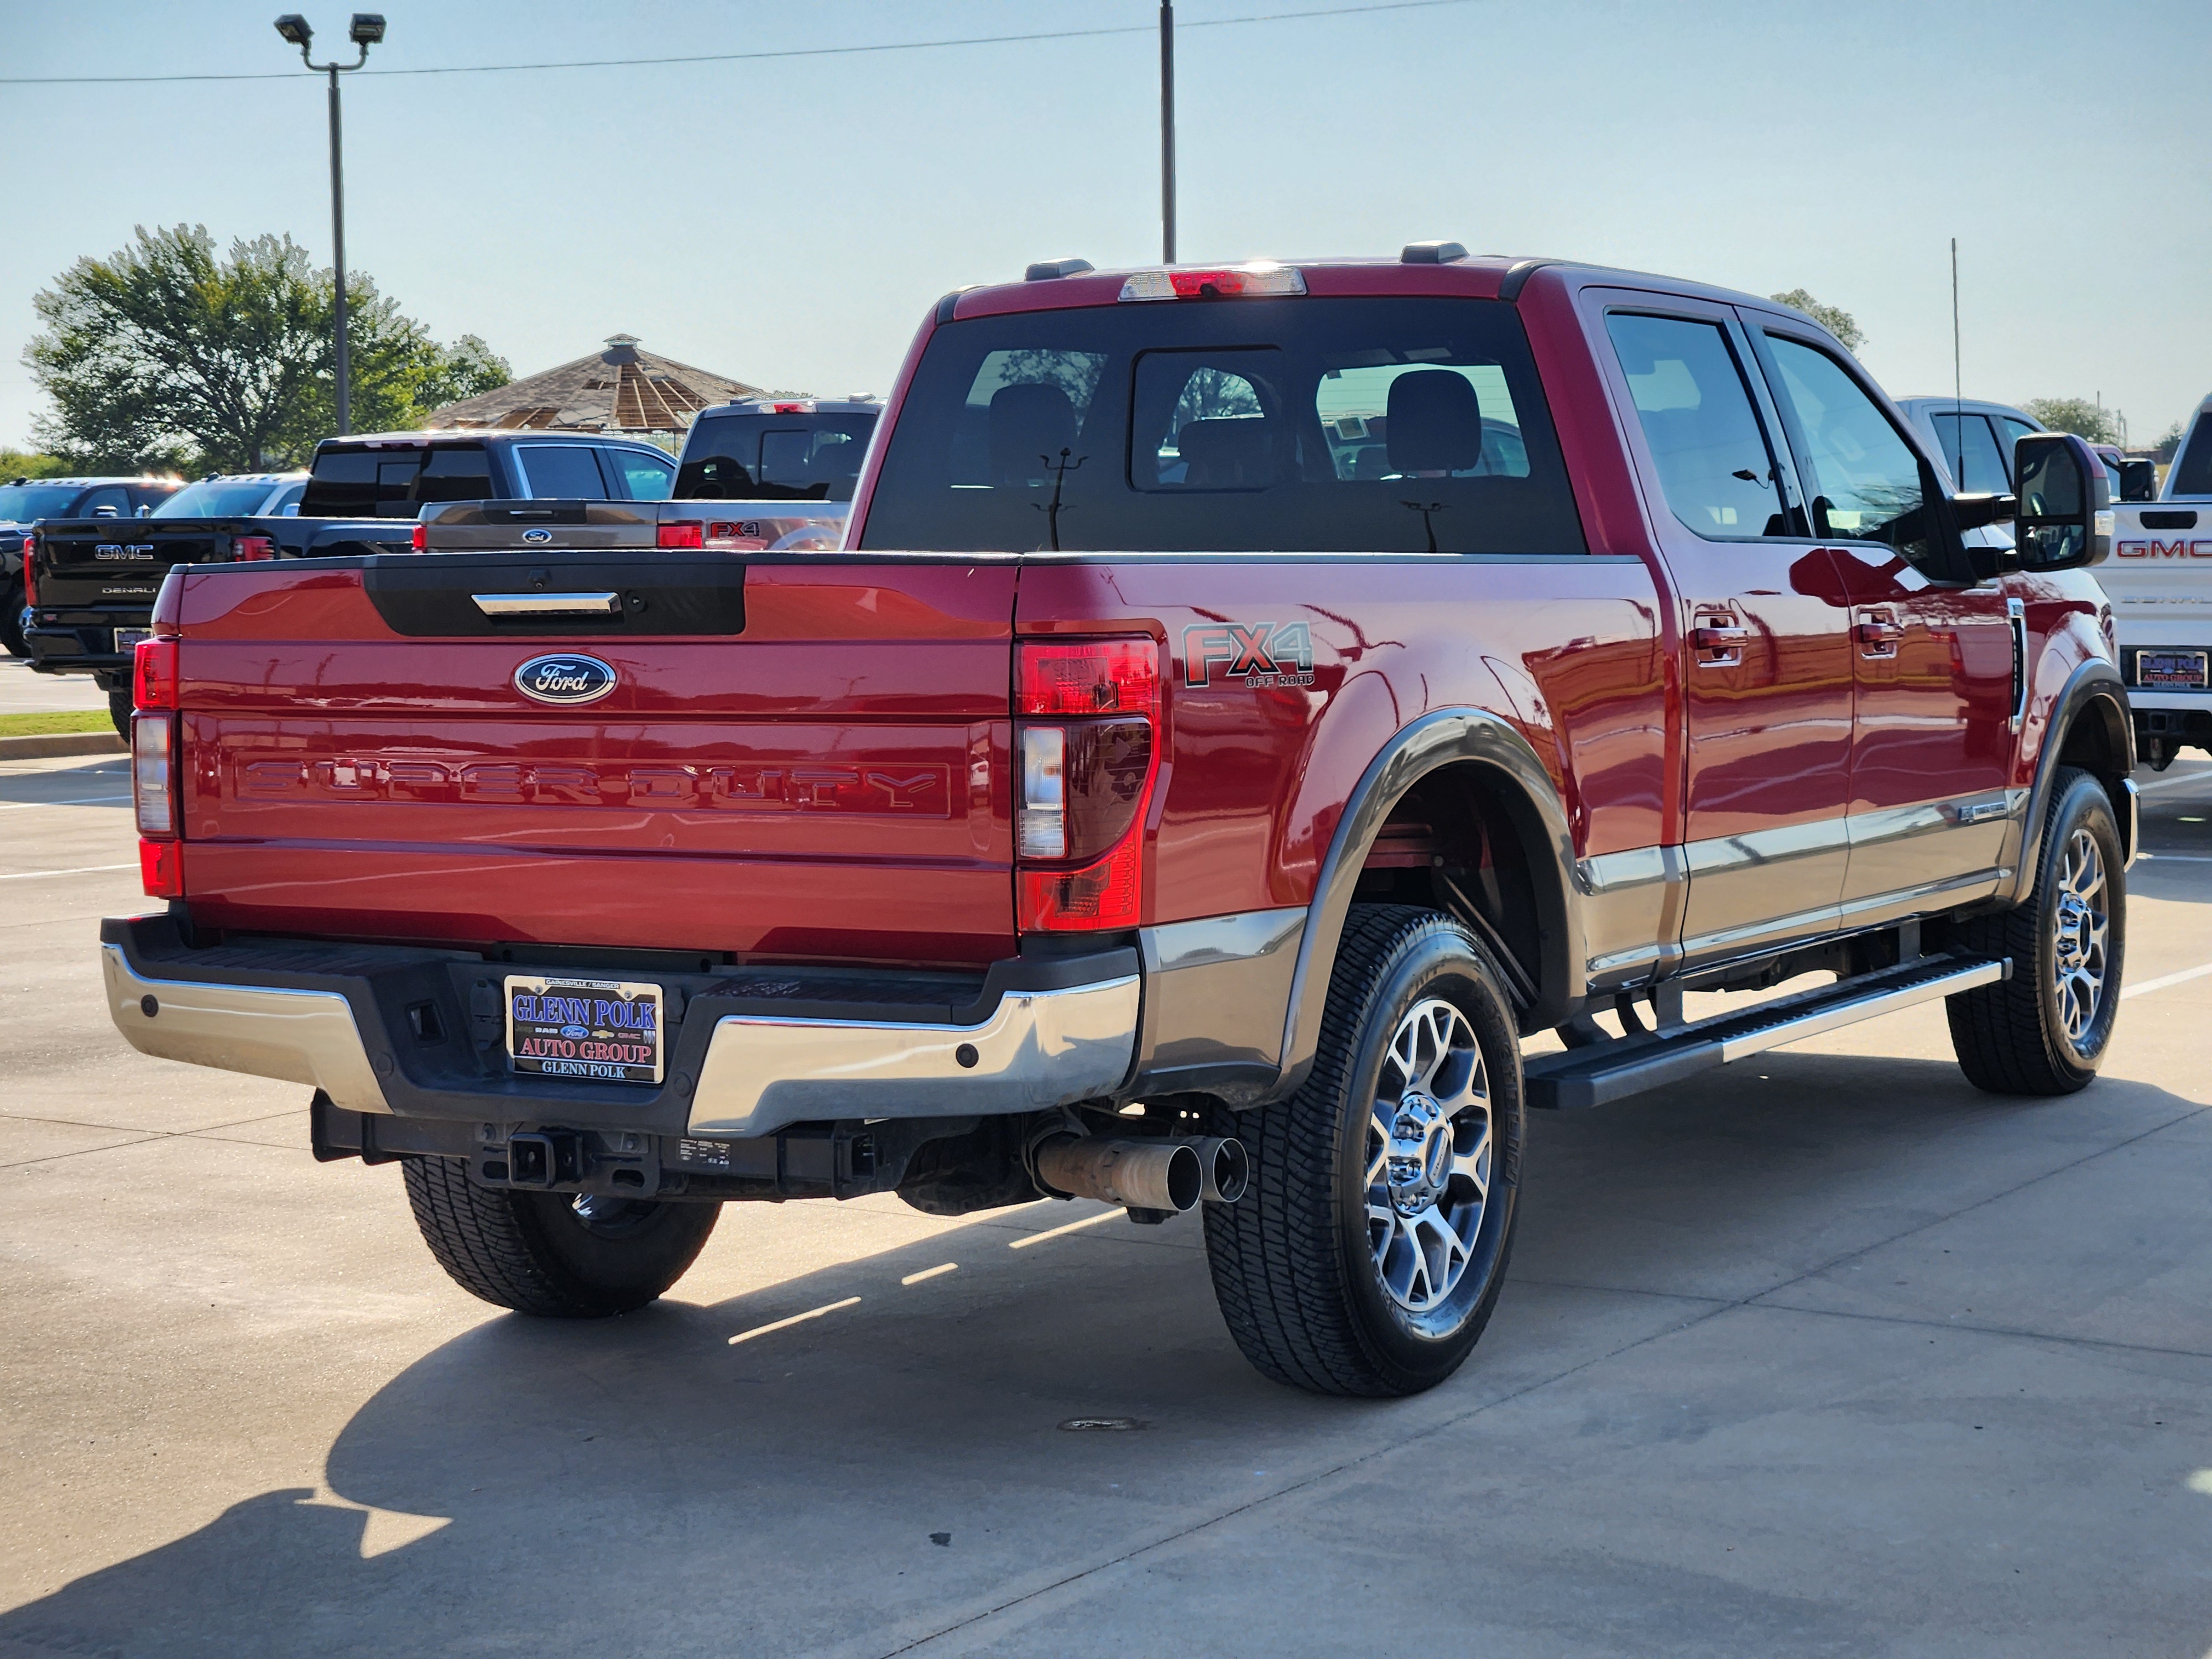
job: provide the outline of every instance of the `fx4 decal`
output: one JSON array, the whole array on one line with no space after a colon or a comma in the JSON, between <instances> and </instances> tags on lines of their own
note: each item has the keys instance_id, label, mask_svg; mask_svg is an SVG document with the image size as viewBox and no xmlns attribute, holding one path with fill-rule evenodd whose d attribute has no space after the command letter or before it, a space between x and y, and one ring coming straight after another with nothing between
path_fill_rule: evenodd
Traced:
<instances>
[{"instance_id":1,"label":"fx4 decal","mask_svg":"<svg viewBox=\"0 0 2212 1659\"><path fill-rule=\"evenodd\" d=\"M1314 680L1313 655L1310 626L1306 622L1217 623L1187 625L1182 633L1182 654L1185 684L1205 689L1218 677L1254 689L1311 685Z\"/></svg>"}]
</instances>

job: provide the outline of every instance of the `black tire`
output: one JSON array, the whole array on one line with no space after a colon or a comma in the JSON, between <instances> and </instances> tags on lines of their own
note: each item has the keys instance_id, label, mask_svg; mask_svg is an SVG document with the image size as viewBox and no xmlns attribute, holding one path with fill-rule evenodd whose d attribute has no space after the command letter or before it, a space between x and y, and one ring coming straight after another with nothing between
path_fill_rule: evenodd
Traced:
<instances>
[{"instance_id":1,"label":"black tire","mask_svg":"<svg viewBox=\"0 0 2212 1659\"><path fill-rule=\"evenodd\" d=\"M22 614L25 600L24 585L21 576L0 580L0 647L9 657L22 658L28 654L22 628Z\"/></svg>"},{"instance_id":2,"label":"black tire","mask_svg":"<svg viewBox=\"0 0 2212 1659\"><path fill-rule=\"evenodd\" d=\"M2051 1096L2078 1091L2092 1081L2110 1044L2118 1007L2125 944L2125 890L2119 834L2110 797L2094 775L2063 767L2057 772L2047 814L2037 878L2030 897L2014 908L1960 923L1954 936L1962 947L1978 954L2012 957L2012 978L1946 1000L1954 1050L1968 1080L1986 1091L2017 1096ZM2061 961L2072 959L2084 937L2065 904L2084 837L2100 859L2106 925L2097 993L2083 1018L2081 973L2075 969L2071 988L2061 987ZM2062 957L2062 925L2068 933Z\"/></svg>"},{"instance_id":3,"label":"black tire","mask_svg":"<svg viewBox=\"0 0 2212 1659\"><path fill-rule=\"evenodd\" d=\"M1482 945L1449 916L1408 906L1354 906L1334 965L1316 1061L1306 1082L1288 1101L1234 1115L1233 1127L1254 1153L1253 1182L1241 1203L1205 1206L1205 1234L1216 1297L1234 1340L1254 1365L1272 1379L1322 1394L1386 1397L1420 1392L1449 1378L1466 1358L1492 1316L1507 1267L1516 1221L1525 1111L1518 1040L1502 980ZM1439 1000L1462 1015L1487 1083L1487 1190L1477 1214L1466 1217L1465 1264L1425 1310L1414 1308L1386 1282L1394 1248L1413 1233L1369 1200L1413 1191L1389 1182L1370 1188L1371 1114L1395 1035ZM1468 1150L1474 1109L1457 1116L1445 1151Z\"/></svg>"},{"instance_id":4,"label":"black tire","mask_svg":"<svg viewBox=\"0 0 2212 1659\"><path fill-rule=\"evenodd\" d=\"M420 1232L439 1263L462 1288L493 1304L537 1316L598 1319L632 1311L655 1300L682 1276L702 1249L719 1218L719 1203L593 1200L597 1219L580 1213L571 1195L486 1188L471 1183L461 1159L412 1157L404 1161L405 1188Z\"/></svg>"},{"instance_id":5,"label":"black tire","mask_svg":"<svg viewBox=\"0 0 2212 1659\"><path fill-rule=\"evenodd\" d=\"M127 744L131 741L131 723L134 709L133 694L128 690L109 691L107 695L111 720L116 731Z\"/></svg>"}]
</instances>

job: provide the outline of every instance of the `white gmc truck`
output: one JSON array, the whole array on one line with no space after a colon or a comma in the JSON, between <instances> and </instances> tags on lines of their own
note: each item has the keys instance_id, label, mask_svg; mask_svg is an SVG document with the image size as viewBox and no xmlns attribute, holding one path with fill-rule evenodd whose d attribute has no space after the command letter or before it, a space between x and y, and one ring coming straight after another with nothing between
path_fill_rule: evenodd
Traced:
<instances>
[{"instance_id":1,"label":"white gmc truck","mask_svg":"<svg viewBox=\"0 0 2212 1659\"><path fill-rule=\"evenodd\" d=\"M2199 405L2155 501L2115 503L2114 556L2096 573L2112 605L2121 664L2132 708L2137 752L2144 763L2162 770L2185 746L2212 754L2212 395Z\"/></svg>"}]
</instances>

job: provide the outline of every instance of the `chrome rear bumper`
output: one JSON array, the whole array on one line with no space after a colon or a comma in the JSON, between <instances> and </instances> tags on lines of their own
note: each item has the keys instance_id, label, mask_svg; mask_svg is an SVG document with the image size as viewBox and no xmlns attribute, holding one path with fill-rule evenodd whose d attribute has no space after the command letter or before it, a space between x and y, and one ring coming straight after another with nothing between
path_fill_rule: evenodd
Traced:
<instances>
[{"instance_id":1,"label":"chrome rear bumper","mask_svg":"<svg viewBox=\"0 0 2212 1659\"><path fill-rule=\"evenodd\" d=\"M693 1133L738 1137L763 1135L793 1122L821 1118L895 1118L1019 1114L1113 1094L1130 1070L1138 1025L1140 980L1133 975L1058 990L1006 991L988 1019L973 1027L727 1015L717 1022L702 1068L688 1125Z\"/></svg>"},{"instance_id":2,"label":"chrome rear bumper","mask_svg":"<svg viewBox=\"0 0 2212 1659\"><path fill-rule=\"evenodd\" d=\"M334 993L153 978L134 970L118 945L101 945L103 974L110 1013L118 1029L132 1046L150 1055L314 1086L342 1107L354 1111L383 1113L390 1110L348 1000Z\"/></svg>"}]
</instances>

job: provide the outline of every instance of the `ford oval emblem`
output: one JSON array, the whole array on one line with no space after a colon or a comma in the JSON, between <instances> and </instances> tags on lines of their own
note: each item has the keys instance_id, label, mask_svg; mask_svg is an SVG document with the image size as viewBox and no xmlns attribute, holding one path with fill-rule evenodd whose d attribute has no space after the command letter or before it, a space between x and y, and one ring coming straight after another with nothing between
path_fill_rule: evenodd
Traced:
<instances>
[{"instance_id":1,"label":"ford oval emblem","mask_svg":"<svg viewBox=\"0 0 2212 1659\"><path fill-rule=\"evenodd\" d=\"M550 530L541 527L533 527L524 530L520 538L524 543L533 545L541 545L550 543L553 538L553 533Z\"/></svg>"},{"instance_id":2,"label":"ford oval emblem","mask_svg":"<svg viewBox=\"0 0 2212 1659\"><path fill-rule=\"evenodd\" d=\"M522 664L514 672L514 684L525 696L544 703L569 705L592 702L608 696L618 683L615 670L603 660L586 655L566 653L538 657Z\"/></svg>"}]
</instances>

